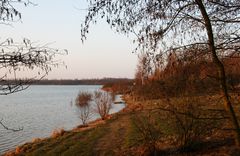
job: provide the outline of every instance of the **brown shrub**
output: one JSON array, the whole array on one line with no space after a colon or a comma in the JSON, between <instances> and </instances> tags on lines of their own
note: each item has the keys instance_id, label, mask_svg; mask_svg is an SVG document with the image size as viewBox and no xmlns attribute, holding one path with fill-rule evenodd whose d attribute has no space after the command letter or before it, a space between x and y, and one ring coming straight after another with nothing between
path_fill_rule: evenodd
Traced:
<instances>
[{"instance_id":1,"label":"brown shrub","mask_svg":"<svg viewBox=\"0 0 240 156\"><path fill-rule=\"evenodd\" d=\"M87 92L80 92L77 97L75 101L75 105L76 105L79 112L79 117L82 122L83 125L86 126L87 126L87 123L91 116L90 102L92 98L92 94Z\"/></svg>"},{"instance_id":2,"label":"brown shrub","mask_svg":"<svg viewBox=\"0 0 240 156\"><path fill-rule=\"evenodd\" d=\"M92 94L87 92L79 92L79 93L75 101L76 106L79 107L84 107L85 105L89 105L87 104L91 101L92 97Z\"/></svg>"},{"instance_id":3,"label":"brown shrub","mask_svg":"<svg viewBox=\"0 0 240 156\"><path fill-rule=\"evenodd\" d=\"M182 103L178 103L178 105L177 106L172 104L170 104L169 108L168 119L172 122L170 123L172 128L175 133L175 139L174 141L176 146L178 146L183 150L193 150L198 147L199 143L201 143L206 138L211 136L211 135L214 131L215 130L219 128L223 120L226 119L223 115L222 112L213 111L206 109L203 108L203 104L199 101L199 99L192 97L191 98L187 97L182 97Z\"/></svg>"}]
</instances>

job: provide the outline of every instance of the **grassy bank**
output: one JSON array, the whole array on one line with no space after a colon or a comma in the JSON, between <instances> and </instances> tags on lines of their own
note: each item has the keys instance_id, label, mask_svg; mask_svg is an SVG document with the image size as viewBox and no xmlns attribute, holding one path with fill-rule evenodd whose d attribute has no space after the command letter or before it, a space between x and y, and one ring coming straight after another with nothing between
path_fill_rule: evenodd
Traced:
<instances>
[{"instance_id":1,"label":"grassy bank","mask_svg":"<svg viewBox=\"0 0 240 156\"><path fill-rule=\"evenodd\" d=\"M25 144L19 147L14 151L5 155L35 155L67 155L65 156L74 155L82 156L99 155L149 155L154 153L158 155L236 155L240 153L234 146L233 136L232 131L226 131L231 128L226 120L210 122L216 128L208 134L202 134L203 130L207 131L205 123L197 122L197 127L193 133L199 133L201 130L201 139L190 140L191 144L191 148L184 148L179 140L179 129L176 129L174 119L170 111L169 115L169 103L173 104L175 109L178 111L182 111L183 105L187 102L197 102L203 108L209 110L215 109L222 110L221 97L217 95L215 96L204 96L166 99L158 100L135 101L130 97L125 97L126 102L128 105L124 110L111 116L111 118L103 122L101 120L100 124L92 123L92 128L77 128L71 131L55 133L59 134L45 139L36 139L34 142ZM239 110L239 106L235 103L236 110ZM208 113L204 113L205 117L209 115ZM194 113L198 114L197 109Z\"/></svg>"}]
</instances>

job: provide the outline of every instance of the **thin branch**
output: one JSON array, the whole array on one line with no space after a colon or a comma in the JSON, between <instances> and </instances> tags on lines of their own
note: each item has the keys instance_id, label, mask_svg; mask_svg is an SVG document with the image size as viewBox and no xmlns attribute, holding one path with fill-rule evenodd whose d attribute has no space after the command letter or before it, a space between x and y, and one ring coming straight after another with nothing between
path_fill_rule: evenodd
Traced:
<instances>
[{"instance_id":1,"label":"thin branch","mask_svg":"<svg viewBox=\"0 0 240 156\"><path fill-rule=\"evenodd\" d=\"M3 128L10 131L15 132L22 131L23 129L24 128L20 128L16 129L7 127L4 123L3 125L3 119L0 120L0 126L1 124Z\"/></svg>"}]
</instances>

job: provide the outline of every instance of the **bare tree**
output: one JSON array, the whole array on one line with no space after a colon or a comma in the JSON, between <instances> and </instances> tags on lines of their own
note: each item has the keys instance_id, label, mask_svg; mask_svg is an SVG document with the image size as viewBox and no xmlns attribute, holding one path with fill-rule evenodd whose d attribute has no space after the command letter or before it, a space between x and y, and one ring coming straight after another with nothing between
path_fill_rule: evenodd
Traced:
<instances>
[{"instance_id":1,"label":"bare tree","mask_svg":"<svg viewBox=\"0 0 240 156\"><path fill-rule=\"evenodd\" d=\"M96 111L100 116L102 120L105 120L109 113L111 108L112 108L112 104L113 102L112 97L108 92L96 91L95 90L93 97L94 101L96 104Z\"/></svg>"},{"instance_id":2,"label":"bare tree","mask_svg":"<svg viewBox=\"0 0 240 156\"><path fill-rule=\"evenodd\" d=\"M92 98L92 94L87 92L80 92L77 97L75 101L75 105L76 105L78 109L80 114L79 113L79 117L81 120L83 125L86 126L89 119L90 119L91 115L91 113L90 102Z\"/></svg>"},{"instance_id":3,"label":"bare tree","mask_svg":"<svg viewBox=\"0 0 240 156\"><path fill-rule=\"evenodd\" d=\"M89 31L89 27L91 23L95 23L99 16L106 19L107 22L117 31L126 34L133 33L137 36L136 40L139 44L136 50L141 50L148 51L148 53L157 53L164 60L172 50L183 52L189 48L193 48L198 49L199 47L205 46L205 50L203 53L208 54L216 65L219 75L219 82L225 102L224 106L226 110L231 117L231 121L236 133L236 144L240 147L240 129L238 121L233 108L227 88L226 75L224 66L221 59L230 53L240 53L240 29L239 25L240 21L240 0L156 0L128 0L124 1L118 0L88 0L89 4L88 13L82 26L82 40L86 39L86 35Z\"/></svg>"},{"instance_id":4,"label":"bare tree","mask_svg":"<svg viewBox=\"0 0 240 156\"><path fill-rule=\"evenodd\" d=\"M138 81L140 81L140 84L143 85L147 82L144 81L147 81L152 69L151 66L151 58L146 54L148 53L141 53L138 57L138 63L136 72L135 76Z\"/></svg>"}]
</instances>

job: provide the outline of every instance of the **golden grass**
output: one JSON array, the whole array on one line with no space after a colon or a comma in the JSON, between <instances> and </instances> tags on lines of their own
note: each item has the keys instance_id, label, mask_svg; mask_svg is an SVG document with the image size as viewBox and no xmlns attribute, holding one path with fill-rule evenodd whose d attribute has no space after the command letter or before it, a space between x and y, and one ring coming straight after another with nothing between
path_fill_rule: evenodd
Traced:
<instances>
[{"instance_id":1,"label":"golden grass","mask_svg":"<svg viewBox=\"0 0 240 156\"><path fill-rule=\"evenodd\" d=\"M57 129L53 130L52 135L51 133L51 138L56 138L64 135L66 131L62 128L61 129Z\"/></svg>"}]
</instances>

